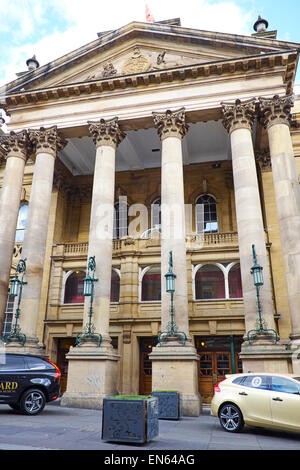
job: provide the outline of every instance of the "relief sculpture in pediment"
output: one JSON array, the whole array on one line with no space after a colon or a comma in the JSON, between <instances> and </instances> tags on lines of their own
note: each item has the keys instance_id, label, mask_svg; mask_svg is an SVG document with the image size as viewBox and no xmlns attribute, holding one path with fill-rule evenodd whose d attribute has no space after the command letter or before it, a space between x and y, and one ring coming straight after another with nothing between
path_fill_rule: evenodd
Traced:
<instances>
[{"instance_id":1,"label":"relief sculpture in pediment","mask_svg":"<svg viewBox=\"0 0 300 470\"><path fill-rule=\"evenodd\" d=\"M117 73L117 71L112 63L113 62L108 62L104 64L102 69L100 71L96 71L91 74L87 77L87 79L91 79L106 78L115 76Z\"/></svg>"},{"instance_id":2,"label":"relief sculpture in pediment","mask_svg":"<svg viewBox=\"0 0 300 470\"><path fill-rule=\"evenodd\" d=\"M181 63L173 61L166 61L165 58L166 54L166 50L164 50L159 54L158 54L155 66L153 66L153 69L157 69L170 68L183 65L182 61Z\"/></svg>"},{"instance_id":3,"label":"relief sculpture in pediment","mask_svg":"<svg viewBox=\"0 0 300 470\"><path fill-rule=\"evenodd\" d=\"M142 55L139 47L135 47L132 56L128 59L127 59L123 65L122 70L123 74L142 73L147 71L151 68L151 64L150 60L146 57Z\"/></svg>"}]
</instances>

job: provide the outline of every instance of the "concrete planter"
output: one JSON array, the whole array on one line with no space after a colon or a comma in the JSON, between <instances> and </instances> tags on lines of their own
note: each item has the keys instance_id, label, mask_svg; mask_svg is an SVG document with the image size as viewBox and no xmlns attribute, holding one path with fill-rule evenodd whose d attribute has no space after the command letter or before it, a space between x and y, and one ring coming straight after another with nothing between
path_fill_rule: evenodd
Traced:
<instances>
[{"instance_id":1,"label":"concrete planter","mask_svg":"<svg viewBox=\"0 0 300 470\"><path fill-rule=\"evenodd\" d=\"M158 399L158 411L159 419L165 419L176 420L180 419L182 414L181 399L180 393L176 391L155 391L150 394Z\"/></svg>"},{"instance_id":2,"label":"concrete planter","mask_svg":"<svg viewBox=\"0 0 300 470\"><path fill-rule=\"evenodd\" d=\"M106 441L120 442L141 443L149 442L159 434L158 415L158 401L156 397L136 396L117 396L103 399L102 430L102 439Z\"/></svg>"}]
</instances>

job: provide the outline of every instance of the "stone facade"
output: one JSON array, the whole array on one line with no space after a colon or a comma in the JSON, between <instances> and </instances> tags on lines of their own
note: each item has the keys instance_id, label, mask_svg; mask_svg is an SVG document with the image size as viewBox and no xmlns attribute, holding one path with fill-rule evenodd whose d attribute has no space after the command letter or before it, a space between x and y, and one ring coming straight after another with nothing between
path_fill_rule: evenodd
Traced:
<instances>
[{"instance_id":1,"label":"stone facade","mask_svg":"<svg viewBox=\"0 0 300 470\"><path fill-rule=\"evenodd\" d=\"M5 310L9 282L20 258L27 258L26 284L21 303L20 329L27 336L24 347L16 340L5 342L8 350L44 353L65 368L66 381L62 404L100 408L104 397L112 393L137 394L149 389L175 389L182 393L184 415L200 414L202 388L210 387L226 373L239 370L299 371L297 354L300 331L298 310L300 287L299 255L300 215L299 173L300 169L300 99L296 89L292 98L297 60L296 44L263 37L243 37L184 29L180 25L132 23L112 33L105 33L96 41L44 67L29 72L0 90L0 102L10 116L9 133L0 137L1 168L0 221L0 327L7 325L8 315ZM96 258L96 266L91 327L102 337L100 346L87 336L86 341L74 344L76 337L83 332L90 319L91 299L78 290L79 274L86 274L88 258ZM251 268L253 264L251 245L256 247L258 262L263 266L264 286L259 290L263 309L264 330L257 327L258 312ZM15 241L19 207L28 204L28 215L23 239ZM174 304L164 286L171 251L175 278ZM73 275L78 293L69 301L66 293ZM158 297L145 296L144 285L147 273L151 290L155 286ZM72 346L62 359L62 343L68 340ZM238 279L233 270L240 267L242 291L237 289ZM229 341L230 349L219 346L219 340ZM170 327L170 305L174 307L173 323ZM161 216L153 214L158 200ZM148 338L149 354L142 348ZM247 333L256 329L258 334L250 338ZM267 330L277 332L278 337L267 334ZM166 342L160 340L167 331Z\"/></svg>"}]
</instances>

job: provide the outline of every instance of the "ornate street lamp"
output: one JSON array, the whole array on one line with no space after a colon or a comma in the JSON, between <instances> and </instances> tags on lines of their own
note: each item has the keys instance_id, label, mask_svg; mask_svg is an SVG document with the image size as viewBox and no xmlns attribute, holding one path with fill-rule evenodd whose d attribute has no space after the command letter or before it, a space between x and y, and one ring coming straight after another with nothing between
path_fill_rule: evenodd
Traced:
<instances>
[{"instance_id":1,"label":"ornate street lamp","mask_svg":"<svg viewBox=\"0 0 300 470\"><path fill-rule=\"evenodd\" d=\"M171 305L170 310L171 316L170 321L167 326L167 331L160 333L158 337L160 347L163 340L165 343L168 339L179 338L183 340L184 345L185 345L187 338L186 334L184 332L178 331L177 325L174 321L174 304L175 282L176 276L173 272L173 265L172 251L169 252L169 271L165 274L166 282L166 292L169 292L171 295Z\"/></svg>"},{"instance_id":2,"label":"ornate street lamp","mask_svg":"<svg viewBox=\"0 0 300 470\"><path fill-rule=\"evenodd\" d=\"M89 341L93 341L97 342L97 343L100 348L102 342L102 338L101 334L95 333L95 327L92 323L93 308L94 290L94 283L99 280L95 277L96 264L95 260L95 256L91 256L88 261L88 271L86 276L83 281L84 285L83 294L86 297L90 297L90 302L89 317L88 323L85 327L82 333L78 334L76 338L76 346L83 342Z\"/></svg>"},{"instance_id":3,"label":"ornate street lamp","mask_svg":"<svg viewBox=\"0 0 300 470\"><path fill-rule=\"evenodd\" d=\"M252 267L250 272L253 276L254 285L256 289L257 302L259 318L258 319L258 329L253 329L248 332L247 337L250 345L251 343L250 337L252 336L256 337L259 334L269 335L270 334L275 336L275 343L279 342L278 341L278 334L274 329L270 329L264 328L264 323L262 317L262 308L260 300L260 296L259 289L264 285L262 272L264 268L258 264L257 261L256 253L255 249L255 245L252 245L252 249L254 265Z\"/></svg>"},{"instance_id":4,"label":"ornate street lamp","mask_svg":"<svg viewBox=\"0 0 300 470\"><path fill-rule=\"evenodd\" d=\"M14 278L10 281L10 288L9 295L14 297L18 297L18 301L15 316L15 322L9 334L3 336L3 340L5 343L14 342L16 341L20 343L24 346L26 339L26 335L22 333L20 327L18 323L20 315L20 305L22 297L23 286L27 284L24 280L24 276L26 272L26 258L20 259L17 265L15 274ZM18 274L22 277L19 280Z\"/></svg>"}]
</instances>

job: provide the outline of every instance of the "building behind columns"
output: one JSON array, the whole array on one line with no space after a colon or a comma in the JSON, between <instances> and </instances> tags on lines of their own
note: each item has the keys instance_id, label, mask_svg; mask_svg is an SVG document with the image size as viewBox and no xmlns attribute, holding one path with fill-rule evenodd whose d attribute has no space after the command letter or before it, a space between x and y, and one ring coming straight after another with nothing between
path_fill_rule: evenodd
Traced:
<instances>
[{"instance_id":1,"label":"building behind columns","mask_svg":"<svg viewBox=\"0 0 300 470\"><path fill-rule=\"evenodd\" d=\"M156 23L131 23L117 30L95 34L94 41L44 66L37 64L0 90L0 102L9 117L7 134L0 135L1 179L0 208L0 322L5 341L14 323L16 299L8 295L9 281L14 275L19 260L26 257L27 269L21 305L20 326L27 338L24 345L16 338L6 343L7 350L42 353L58 364L62 371L61 390L76 404L76 394L86 393L93 407L93 397L86 384L102 387L101 397L109 393L144 394L151 392L153 380L162 387L159 376L164 373L166 390L176 387L193 401L199 393L203 402L210 402L214 387L226 374L242 371L267 371L300 372L297 356L300 345L300 202L299 183L300 161L300 94L294 84L300 44L277 40L275 31L268 31L264 24L249 36L187 29L176 19ZM96 335L101 333L102 345L92 338L83 344L75 339L84 332L89 316L90 299L83 296L83 280L86 276L88 259L94 255L96 263L96 277L92 320ZM175 274L174 323L180 334L165 340L170 327L170 295L164 288L170 250L173 255L173 269ZM254 264L252 246L256 249L257 261L263 268L264 283L259 292L262 305L262 324L258 320L257 298L250 267ZM189 353L189 366L184 361L184 347ZM87 371L97 363L97 373ZM185 382L194 390L182 389ZM168 367L175 371L171 378Z\"/></svg>"}]
</instances>

